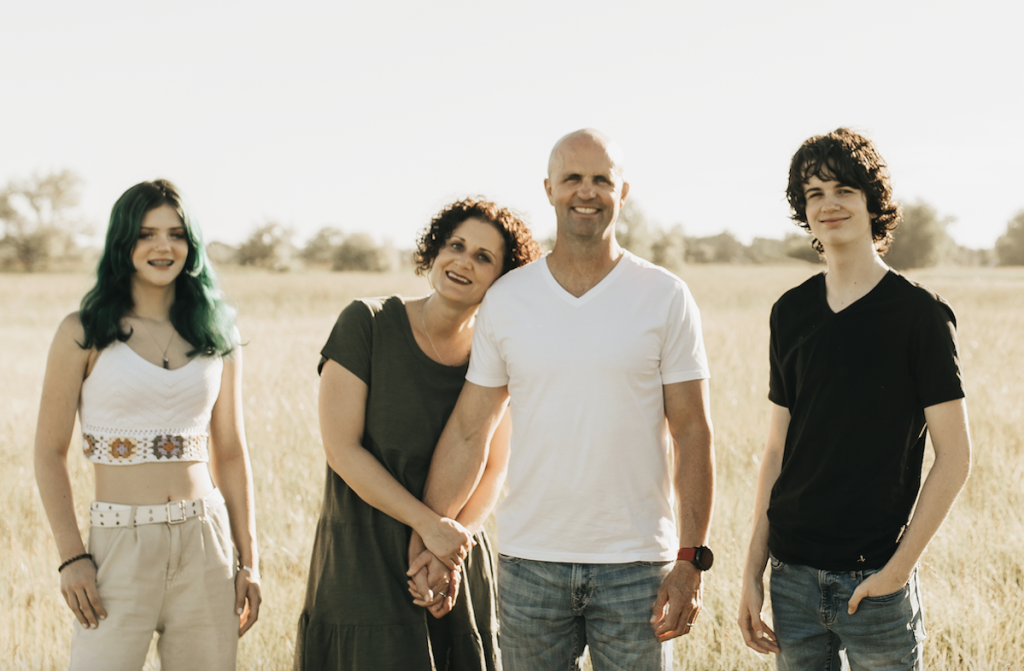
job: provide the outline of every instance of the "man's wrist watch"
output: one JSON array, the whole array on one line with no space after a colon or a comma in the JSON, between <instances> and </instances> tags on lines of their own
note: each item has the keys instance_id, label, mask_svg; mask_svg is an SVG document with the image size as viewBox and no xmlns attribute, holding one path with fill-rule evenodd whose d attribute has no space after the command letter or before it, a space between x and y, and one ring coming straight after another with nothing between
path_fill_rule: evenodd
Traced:
<instances>
[{"instance_id":1,"label":"man's wrist watch","mask_svg":"<svg viewBox=\"0 0 1024 671\"><path fill-rule=\"evenodd\" d=\"M684 561L688 561L695 565L700 571L707 571L712 567L714 560L714 555L711 549L705 546L699 546L697 547L690 547L682 548L678 551L677 560Z\"/></svg>"}]
</instances>

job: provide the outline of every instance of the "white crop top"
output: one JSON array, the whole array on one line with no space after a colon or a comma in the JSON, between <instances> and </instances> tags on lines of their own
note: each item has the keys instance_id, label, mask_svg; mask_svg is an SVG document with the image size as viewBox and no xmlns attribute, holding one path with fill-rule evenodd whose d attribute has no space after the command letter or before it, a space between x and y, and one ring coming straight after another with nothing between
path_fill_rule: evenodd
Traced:
<instances>
[{"instance_id":1,"label":"white crop top","mask_svg":"<svg viewBox=\"0 0 1024 671\"><path fill-rule=\"evenodd\" d=\"M129 465L143 463L209 461L210 420L213 407L220 391L223 363L220 357L196 356L179 369L167 370L142 358L125 343L116 340L101 351L91 372L82 385L79 408L84 453L87 459L96 463L115 465Z\"/></svg>"}]
</instances>

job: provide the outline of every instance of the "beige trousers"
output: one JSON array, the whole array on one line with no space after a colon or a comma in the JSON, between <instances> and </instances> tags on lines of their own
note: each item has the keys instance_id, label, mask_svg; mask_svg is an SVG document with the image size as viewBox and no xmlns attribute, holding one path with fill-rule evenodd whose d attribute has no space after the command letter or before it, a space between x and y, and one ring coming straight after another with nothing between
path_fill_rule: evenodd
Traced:
<instances>
[{"instance_id":1,"label":"beige trousers","mask_svg":"<svg viewBox=\"0 0 1024 671\"><path fill-rule=\"evenodd\" d=\"M91 527L88 544L98 568L97 588L108 617L95 629L84 628L75 620L69 665L72 671L139 671L143 666L154 632L160 634L157 645L163 671L235 670L239 623L235 608L234 578L237 565L226 507L221 503L207 507L205 513L178 524L158 523L126 528Z\"/></svg>"}]
</instances>

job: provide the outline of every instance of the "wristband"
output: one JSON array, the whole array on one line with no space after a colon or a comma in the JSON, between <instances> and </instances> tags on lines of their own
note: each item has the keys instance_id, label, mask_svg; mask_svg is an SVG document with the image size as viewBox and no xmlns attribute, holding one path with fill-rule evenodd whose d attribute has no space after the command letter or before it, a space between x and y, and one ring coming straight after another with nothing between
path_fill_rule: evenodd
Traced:
<instances>
[{"instance_id":1,"label":"wristband","mask_svg":"<svg viewBox=\"0 0 1024 671\"><path fill-rule=\"evenodd\" d=\"M62 563L58 568L58 573L60 573L69 565L79 560L86 558L93 560L93 556L89 553L83 553L67 560Z\"/></svg>"},{"instance_id":2,"label":"wristband","mask_svg":"<svg viewBox=\"0 0 1024 671\"><path fill-rule=\"evenodd\" d=\"M695 565L700 571L707 571L712 567L714 560L714 555L710 548L702 545L697 547L690 547L682 548L678 551L677 560L684 561L688 561Z\"/></svg>"},{"instance_id":3,"label":"wristband","mask_svg":"<svg viewBox=\"0 0 1024 671\"><path fill-rule=\"evenodd\" d=\"M239 570L243 570L248 572L256 580L260 580L260 575L258 570L244 565L239 565Z\"/></svg>"}]
</instances>

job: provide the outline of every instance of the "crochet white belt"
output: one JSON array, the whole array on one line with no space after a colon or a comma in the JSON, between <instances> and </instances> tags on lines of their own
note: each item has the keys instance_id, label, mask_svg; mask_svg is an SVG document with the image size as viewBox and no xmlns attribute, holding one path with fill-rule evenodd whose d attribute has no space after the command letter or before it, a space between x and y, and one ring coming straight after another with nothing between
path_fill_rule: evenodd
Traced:
<instances>
[{"instance_id":1,"label":"crochet white belt","mask_svg":"<svg viewBox=\"0 0 1024 671\"><path fill-rule=\"evenodd\" d=\"M131 528L138 525L164 523L172 525L183 523L189 518L205 514L208 509L224 504L225 501L219 489L216 488L204 497L191 501L172 501L164 504L130 505L94 501L90 507L90 525L96 527L124 527Z\"/></svg>"}]
</instances>

